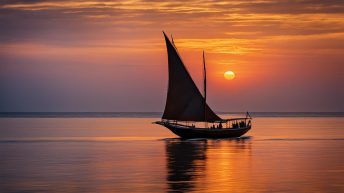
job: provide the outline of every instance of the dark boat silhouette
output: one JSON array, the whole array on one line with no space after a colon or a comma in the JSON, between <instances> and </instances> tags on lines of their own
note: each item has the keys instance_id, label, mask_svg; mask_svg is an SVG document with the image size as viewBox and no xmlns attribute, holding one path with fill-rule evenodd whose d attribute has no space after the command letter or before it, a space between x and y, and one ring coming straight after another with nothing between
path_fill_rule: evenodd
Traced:
<instances>
[{"instance_id":1,"label":"dark boat silhouette","mask_svg":"<svg viewBox=\"0 0 344 193\"><path fill-rule=\"evenodd\" d=\"M168 56L168 71L169 77L167 98L164 113L161 121L156 121L155 123L164 126L169 129L175 134L183 138L221 138L238 137L244 134L251 129L251 118L247 112L246 117L242 118L228 119L222 119L210 108L206 102L206 69L204 53L203 54L204 80L204 97L200 92L192 79L179 55L174 43L169 40L165 33L164 34ZM201 122L205 124L203 126L199 126Z\"/></svg>"}]
</instances>

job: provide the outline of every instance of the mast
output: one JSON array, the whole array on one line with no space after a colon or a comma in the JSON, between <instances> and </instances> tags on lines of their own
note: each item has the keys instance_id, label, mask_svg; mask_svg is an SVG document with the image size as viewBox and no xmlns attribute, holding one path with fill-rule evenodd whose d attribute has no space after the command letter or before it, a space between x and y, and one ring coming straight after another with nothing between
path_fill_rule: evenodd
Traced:
<instances>
[{"instance_id":1,"label":"mast","mask_svg":"<svg viewBox=\"0 0 344 193\"><path fill-rule=\"evenodd\" d=\"M206 108L206 100L207 96L206 91L206 69L205 58L205 54L203 49L203 62L204 78L204 115L205 123L205 127L207 127L207 122L206 111L207 113Z\"/></svg>"},{"instance_id":2,"label":"mast","mask_svg":"<svg viewBox=\"0 0 344 193\"><path fill-rule=\"evenodd\" d=\"M171 33L171 37L172 43L175 49L176 49L174 42L174 40L172 35Z\"/></svg>"}]
</instances>

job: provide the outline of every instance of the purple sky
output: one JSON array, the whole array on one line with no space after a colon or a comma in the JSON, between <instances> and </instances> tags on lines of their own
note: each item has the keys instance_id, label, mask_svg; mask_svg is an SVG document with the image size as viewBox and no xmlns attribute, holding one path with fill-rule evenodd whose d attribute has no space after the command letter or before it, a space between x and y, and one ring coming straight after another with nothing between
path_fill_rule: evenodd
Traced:
<instances>
[{"instance_id":1,"label":"purple sky","mask_svg":"<svg viewBox=\"0 0 344 193\"><path fill-rule=\"evenodd\" d=\"M205 49L208 68L208 104L216 111L303 111L344 111L344 1L306 1L206 1L194 0L187 3L183 1L76 1L32 0L28 1L12 0L0 0L0 112L112 111L163 111L165 102L167 87L167 55L162 32L172 33L177 47L196 84L202 89L202 50ZM222 74L229 70L234 71L237 77L233 80L225 80Z\"/></svg>"}]
</instances>

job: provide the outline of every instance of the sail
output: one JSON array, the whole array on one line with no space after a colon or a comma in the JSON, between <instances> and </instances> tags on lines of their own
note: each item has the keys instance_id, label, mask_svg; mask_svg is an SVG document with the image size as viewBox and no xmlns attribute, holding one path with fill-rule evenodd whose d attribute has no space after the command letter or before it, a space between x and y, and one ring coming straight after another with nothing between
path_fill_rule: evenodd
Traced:
<instances>
[{"instance_id":1,"label":"sail","mask_svg":"<svg viewBox=\"0 0 344 193\"><path fill-rule=\"evenodd\" d=\"M203 97L189 74L176 50L164 32L168 55L168 70L169 74L168 89L166 104L163 116L162 118L171 120L188 121L205 121L210 122L219 121L222 119L216 115L205 102Z\"/></svg>"}]
</instances>

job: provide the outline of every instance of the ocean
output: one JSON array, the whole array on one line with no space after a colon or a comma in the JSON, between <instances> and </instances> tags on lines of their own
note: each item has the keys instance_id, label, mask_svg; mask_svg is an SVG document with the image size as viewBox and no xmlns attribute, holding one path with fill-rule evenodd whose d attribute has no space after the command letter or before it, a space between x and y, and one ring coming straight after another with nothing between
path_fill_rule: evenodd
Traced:
<instances>
[{"instance_id":1,"label":"ocean","mask_svg":"<svg viewBox=\"0 0 344 193\"><path fill-rule=\"evenodd\" d=\"M160 119L161 113L150 113L0 113L0 192L147 192L313 192L344 192L344 113L253 113L253 128L242 137L231 139L199 139L181 140L164 127L151 123ZM236 117L238 113L221 113L220 117L229 118Z\"/></svg>"}]
</instances>

